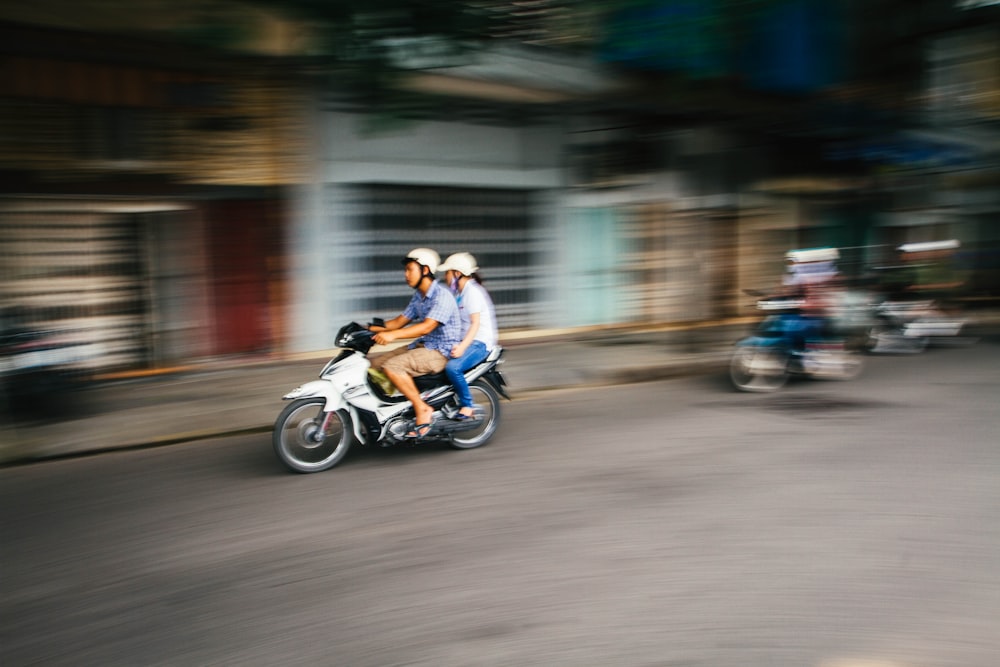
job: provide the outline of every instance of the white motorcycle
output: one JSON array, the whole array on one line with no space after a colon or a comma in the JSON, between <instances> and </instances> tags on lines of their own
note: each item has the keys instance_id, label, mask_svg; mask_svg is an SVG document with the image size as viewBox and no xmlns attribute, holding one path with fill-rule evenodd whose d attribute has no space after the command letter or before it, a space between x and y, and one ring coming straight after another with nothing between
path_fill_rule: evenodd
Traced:
<instances>
[{"instance_id":1,"label":"white motorcycle","mask_svg":"<svg viewBox=\"0 0 1000 667\"><path fill-rule=\"evenodd\" d=\"M412 437L415 426L412 404L401 395L389 395L369 373L370 365L367 354L374 344L373 333L355 322L341 327L334 343L343 351L326 364L319 375L320 379L303 384L282 397L290 402L277 417L273 432L273 447L278 458L292 471L306 473L328 470L341 462L355 442L388 446L429 442L445 442L458 449L470 449L486 444L498 429L501 412L500 396L510 399L505 389L506 381L499 369L504 350L498 345L483 362L465 373L476 407L476 415L470 419L460 419L457 398L454 388L443 373L418 376L415 381L423 399L435 409L432 427L423 437Z\"/></svg>"},{"instance_id":2,"label":"white motorcycle","mask_svg":"<svg viewBox=\"0 0 1000 667\"><path fill-rule=\"evenodd\" d=\"M920 353L931 344L950 340L955 341L969 340L960 337L966 322L963 317L943 313L932 300L908 301L897 301L887 300L876 306L877 324L871 331L869 350L875 353Z\"/></svg>"}]
</instances>

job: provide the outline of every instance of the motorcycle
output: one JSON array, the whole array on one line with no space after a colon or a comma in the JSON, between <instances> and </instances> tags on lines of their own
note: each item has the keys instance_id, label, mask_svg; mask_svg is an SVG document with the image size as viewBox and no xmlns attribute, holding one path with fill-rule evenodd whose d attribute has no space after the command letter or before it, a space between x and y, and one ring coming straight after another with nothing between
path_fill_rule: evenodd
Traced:
<instances>
[{"instance_id":1,"label":"motorcycle","mask_svg":"<svg viewBox=\"0 0 1000 667\"><path fill-rule=\"evenodd\" d=\"M91 346L71 339L65 331L38 328L19 315L0 314L0 411L15 419L33 419L51 415L52 400L58 401L64 411L73 406L72 395L85 386L85 374L81 366Z\"/></svg>"},{"instance_id":2,"label":"motorcycle","mask_svg":"<svg viewBox=\"0 0 1000 667\"><path fill-rule=\"evenodd\" d=\"M966 320L950 308L944 308L940 298L961 285L948 268L951 256L962 244L956 239L904 244L897 248L899 260L896 264L873 267L872 272L877 276L886 297L874 307L878 323L872 328L870 352L913 353L923 351L928 345L950 341L960 341ZM938 273L922 282L918 278L920 269L933 271L940 264L943 274ZM945 284L928 285L927 280Z\"/></svg>"},{"instance_id":3,"label":"motorcycle","mask_svg":"<svg viewBox=\"0 0 1000 667\"><path fill-rule=\"evenodd\" d=\"M791 376L800 376L818 379L852 379L861 372L863 365L860 355L848 345L846 338L831 336L829 332L829 322L824 318L804 315L795 311L767 316L760 324L752 335L738 341L730 365L730 378L737 389L749 392L770 392L782 388Z\"/></svg>"},{"instance_id":4,"label":"motorcycle","mask_svg":"<svg viewBox=\"0 0 1000 667\"><path fill-rule=\"evenodd\" d=\"M389 394L369 372L371 365L367 355L374 344L374 334L354 321L339 329L334 345L343 350L323 367L318 379L302 385L283 396L283 400L290 401L277 418L273 431L273 448L280 461L292 471L303 473L319 472L332 468L342 461L354 443L387 447L431 442L446 443L457 449L472 449L486 444L498 429L501 415L500 396L511 400L505 388L506 380L500 370L504 352L501 346L496 346L484 361L464 374L477 407L473 419L458 420L459 406L454 388L442 372L413 378L424 400L435 409L431 429L419 438L411 436L415 426L413 406L404 396Z\"/></svg>"},{"instance_id":5,"label":"motorcycle","mask_svg":"<svg viewBox=\"0 0 1000 667\"><path fill-rule=\"evenodd\" d=\"M943 313L932 300L912 301L902 301L886 300L876 306L875 310L879 323L871 330L869 351L876 353L919 353L935 342L960 339L965 322L964 318Z\"/></svg>"}]
</instances>

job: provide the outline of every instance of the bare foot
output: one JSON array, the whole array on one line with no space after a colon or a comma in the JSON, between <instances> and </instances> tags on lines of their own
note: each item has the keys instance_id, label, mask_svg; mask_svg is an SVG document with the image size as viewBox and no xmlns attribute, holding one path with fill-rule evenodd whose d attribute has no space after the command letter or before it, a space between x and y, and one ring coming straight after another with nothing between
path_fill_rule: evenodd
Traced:
<instances>
[{"instance_id":1,"label":"bare foot","mask_svg":"<svg viewBox=\"0 0 1000 667\"><path fill-rule=\"evenodd\" d=\"M421 406L415 406L413 409L413 416L418 424L430 424L431 420L434 416L434 408L433 408L425 403Z\"/></svg>"},{"instance_id":2,"label":"bare foot","mask_svg":"<svg viewBox=\"0 0 1000 667\"><path fill-rule=\"evenodd\" d=\"M433 417L433 410L429 405L425 404L421 406L415 406L414 410L415 420L415 430L408 434L411 437L422 437L429 432Z\"/></svg>"}]
</instances>

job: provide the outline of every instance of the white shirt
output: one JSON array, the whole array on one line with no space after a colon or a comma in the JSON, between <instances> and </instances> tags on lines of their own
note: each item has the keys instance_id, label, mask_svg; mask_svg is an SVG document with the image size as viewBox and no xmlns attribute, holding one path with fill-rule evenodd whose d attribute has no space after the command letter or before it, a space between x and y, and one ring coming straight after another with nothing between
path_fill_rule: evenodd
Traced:
<instances>
[{"instance_id":1,"label":"white shirt","mask_svg":"<svg viewBox=\"0 0 1000 667\"><path fill-rule=\"evenodd\" d=\"M496 318L493 304L486 290L473 279L469 279L462 290L457 296L457 301L462 322L463 331L467 332L471 324L471 313L479 313L479 327L474 339L483 342L489 352L498 344L498 332Z\"/></svg>"},{"instance_id":2,"label":"white shirt","mask_svg":"<svg viewBox=\"0 0 1000 667\"><path fill-rule=\"evenodd\" d=\"M808 284L814 284L827 281L837 276L837 270L835 264L831 261L796 263L789 267L787 272L782 281L784 285L793 286Z\"/></svg>"}]
</instances>

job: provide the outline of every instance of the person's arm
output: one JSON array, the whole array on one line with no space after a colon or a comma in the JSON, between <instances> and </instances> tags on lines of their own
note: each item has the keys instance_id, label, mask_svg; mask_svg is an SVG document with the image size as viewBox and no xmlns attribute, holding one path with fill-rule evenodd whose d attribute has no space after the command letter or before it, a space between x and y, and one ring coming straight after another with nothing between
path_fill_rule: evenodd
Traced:
<instances>
[{"instance_id":1,"label":"person's arm","mask_svg":"<svg viewBox=\"0 0 1000 667\"><path fill-rule=\"evenodd\" d=\"M415 292L411 297L410 301L405 309L400 314L381 325L371 325L367 329L377 334L385 332L398 330L403 328L413 320L418 317L418 311L416 306L418 301L418 297Z\"/></svg>"},{"instance_id":2,"label":"person's arm","mask_svg":"<svg viewBox=\"0 0 1000 667\"><path fill-rule=\"evenodd\" d=\"M440 324L435 320L427 318L411 326L402 326L390 329L388 325L399 318L395 318L387 323L386 329L376 334L373 338L377 344L385 345L397 340L417 338L433 331Z\"/></svg>"},{"instance_id":3,"label":"person's arm","mask_svg":"<svg viewBox=\"0 0 1000 667\"><path fill-rule=\"evenodd\" d=\"M461 342L452 348L451 355L454 359L461 357L474 340L479 329L480 323L480 312L469 313L470 325Z\"/></svg>"},{"instance_id":4,"label":"person's arm","mask_svg":"<svg viewBox=\"0 0 1000 667\"><path fill-rule=\"evenodd\" d=\"M376 333L400 329L410 322L410 318L403 314L401 314L384 323L384 326L374 325L369 325L368 330Z\"/></svg>"}]
</instances>

